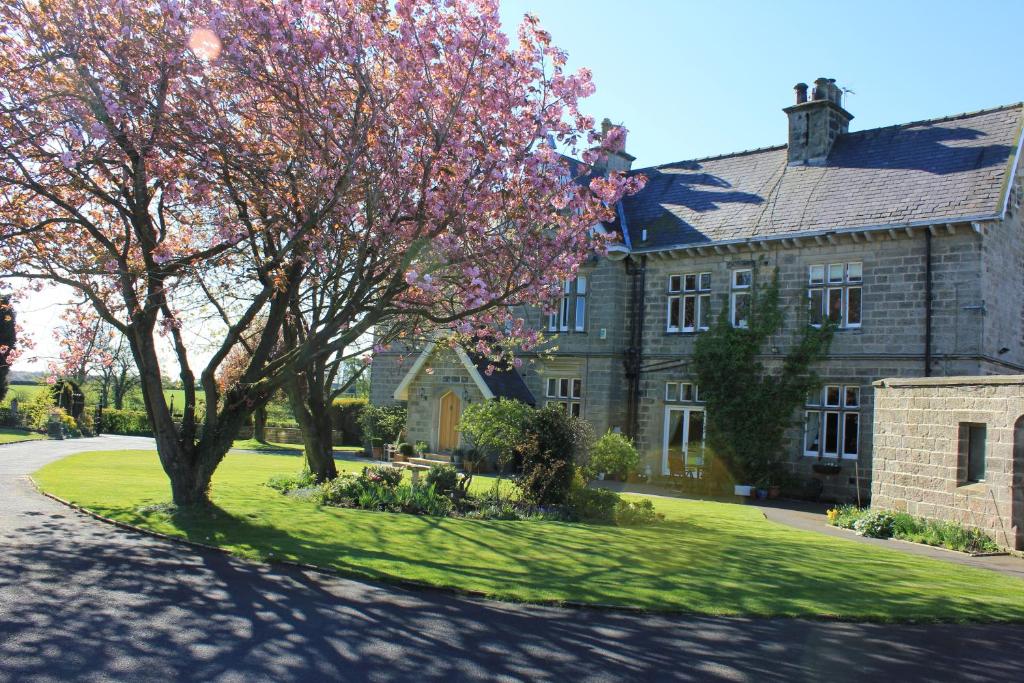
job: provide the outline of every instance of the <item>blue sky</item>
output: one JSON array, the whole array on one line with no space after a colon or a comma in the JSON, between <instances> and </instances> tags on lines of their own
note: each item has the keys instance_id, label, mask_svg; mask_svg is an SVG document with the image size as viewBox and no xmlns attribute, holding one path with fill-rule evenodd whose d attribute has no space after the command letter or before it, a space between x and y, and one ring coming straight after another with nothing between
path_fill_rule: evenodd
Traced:
<instances>
[{"instance_id":1,"label":"blue sky","mask_svg":"<svg viewBox=\"0 0 1024 683\"><path fill-rule=\"evenodd\" d=\"M598 92L586 102L585 110L599 120L606 116L630 129L627 150L637 157L634 168L785 143L786 117L780 110L794 101L792 85L825 76L854 91L845 104L854 117L850 130L860 130L992 107L1024 99L1024 0L977 2L902 0L849 2L777 0L723 2L679 0L634 0L630 2L599 0L502 0L502 16L511 31L525 12L535 13L558 46L568 51L572 69L587 65L593 72Z\"/></svg>"}]
</instances>

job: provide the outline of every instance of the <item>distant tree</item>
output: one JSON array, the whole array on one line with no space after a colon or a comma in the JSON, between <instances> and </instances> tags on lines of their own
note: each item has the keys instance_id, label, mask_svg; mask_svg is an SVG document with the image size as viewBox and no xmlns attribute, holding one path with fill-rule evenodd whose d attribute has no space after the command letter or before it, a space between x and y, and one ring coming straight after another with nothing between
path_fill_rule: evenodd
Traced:
<instances>
[{"instance_id":1,"label":"distant tree","mask_svg":"<svg viewBox=\"0 0 1024 683\"><path fill-rule=\"evenodd\" d=\"M81 386L91 379L98 383L100 407L107 408L112 402L115 409L124 409L125 396L140 384L134 358L124 335L100 317L88 306L73 304L65 308L62 314L63 324L54 330L53 335L60 347L58 359L50 365L50 374L71 379Z\"/></svg>"},{"instance_id":2,"label":"distant tree","mask_svg":"<svg viewBox=\"0 0 1024 683\"><path fill-rule=\"evenodd\" d=\"M5 398L8 388L8 377L10 366L8 360L11 355L16 343L16 327L13 307L9 297L1 297L0 302L0 402Z\"/></svg>"},{"instance_id":3,"label":"distant tree","mask_svg":"<svg viewBox=\"0 0 1024 683\"><path fill-rule=\"evenodd\" d=\"M752 484L763 484L780 475L784 432L791 424L795 409L805 401L808 392L819 387L819 380L813 366L828 353L835 325L829 323L817 328L806 324L799 333L791 349L778 367L767 368L761 359L772 336L780 332L785 318L780 303L778 270L763 291L753 288L748 328L733 327L729 319L727 306L710 330L699 335L694 348L694 363L699 391L707 412L706 443L711 454L725 462L732 475Z\"/></svg>"}]
</instances>

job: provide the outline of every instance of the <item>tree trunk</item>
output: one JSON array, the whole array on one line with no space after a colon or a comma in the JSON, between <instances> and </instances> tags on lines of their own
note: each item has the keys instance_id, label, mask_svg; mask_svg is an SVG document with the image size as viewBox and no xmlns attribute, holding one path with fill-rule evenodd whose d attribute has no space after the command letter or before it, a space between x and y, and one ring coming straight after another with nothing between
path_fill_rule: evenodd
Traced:
<instances>
[{"instance_id":1,"label":"tree trunk","mask_svg":"<svg viewBox=\"0 0 1024 683\"><path fill-rule=\"evenodd\" d=\"M295 373L284 387L297 422L302 433L305 455L310 472L314 474L317 482L322 482L334 479L337 475L337 469L333 457L333 435L330 415L325 402L322 390L306 380L307 375Z\"/></svg>"},{"instance_id":2,"label":"tree trunk","mask_svg":"<svg viewBox=\"0 0 1024 683\"><path fill-rule=\"evenodd\" d=\"M176 505L184 507L195 507L209 504L209 487L213 472L231 446L231 437L221 437L234 425L235 430L247 416L239 409L229 412L227 421L221 421L219 428L205 434L199 443L183 442L171 415L165 398L156 349L152 338L140 332L130 342L139 372L140 387L154 434L158 454L161 464L171 483L172 500ZM115 402L118 393L115 385Z\"/></svg>"},{"instance_id":3,"label":"tree trunk","mask_svg":"<svg viewBox=\"0 0 1024 683\"><path fill-rule=\"evenodd\" d=\"M266 433L267 413L266 406L260 406L253 411L254 438L260 443L264 444L268 443Z\"/></svg>"}]
</instances>

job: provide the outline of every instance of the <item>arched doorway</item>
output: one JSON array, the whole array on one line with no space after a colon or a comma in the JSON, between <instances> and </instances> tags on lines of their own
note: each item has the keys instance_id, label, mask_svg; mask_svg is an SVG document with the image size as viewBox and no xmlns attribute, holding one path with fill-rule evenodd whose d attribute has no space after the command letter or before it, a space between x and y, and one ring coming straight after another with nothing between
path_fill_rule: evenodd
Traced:
<instances>
[{"instance_id":1,"label":"arched doorway","mask_svg":"<svg viewBox=\"0 0 1024 683\"><path fill-rule=\"evenodd\" d=\"M449 391L440 398L439 411L438 449L442 451L452 451L458 446L458 433L457 428L461 414L461 401L454 391Z\"/></svg>"}]
</instances>

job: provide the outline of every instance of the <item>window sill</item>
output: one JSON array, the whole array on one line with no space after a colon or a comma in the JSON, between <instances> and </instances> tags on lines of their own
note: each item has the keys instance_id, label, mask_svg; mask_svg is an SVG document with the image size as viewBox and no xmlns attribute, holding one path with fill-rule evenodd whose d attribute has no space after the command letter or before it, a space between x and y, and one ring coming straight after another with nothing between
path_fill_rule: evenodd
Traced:
<instances>
[{"instance_id":1,"label":"window sill","mask_svg":"<svg viewBox=\"0 0 1024 683\"><path fill-rule=\"evenodd\" d=\"M987 481L971 481L960 483L958 483L956 491L958 493L970 494L971 493L987 493L988 489Z\"/></svg>"}]
</instances>

